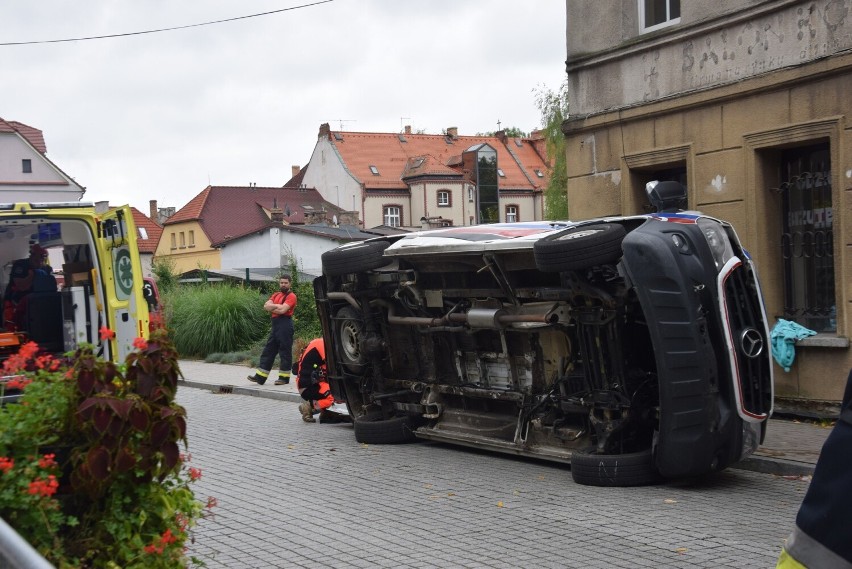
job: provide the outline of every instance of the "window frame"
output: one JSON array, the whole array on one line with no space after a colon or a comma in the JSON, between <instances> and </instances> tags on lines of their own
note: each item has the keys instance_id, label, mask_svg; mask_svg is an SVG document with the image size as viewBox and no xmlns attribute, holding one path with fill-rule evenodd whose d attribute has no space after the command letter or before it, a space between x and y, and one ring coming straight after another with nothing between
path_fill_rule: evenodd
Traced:
<instances>
[{"instance_id":1,"label":"window frame","mask_svg":"<svg viewBox=\"0 0 852 569\"><path fill-rule=\"evenodd\" d=\"M402 227L404 219L403 214L403 206L400 204L382 204L382 214L383 224L389 227ZM396 225L389 223L389 217L388 210L391 208L396 208L398 220L398 224Z\"/></svg>"},{"instance_id":2,"label":"window frame","mask_svg":"<svg viewBox=\"0 0 852 569\"><path fill-rule=\"evenodd\" d=\"M520 208L518 204L513 203L511 204L506 204L504 208L504 219L506 223L516 223L520 221ZM512 220L509 219L510 212L510 208L514 209L513 215L514 219Z\"/></svg>"},{"instance_id":3,"label":"window frame","mask_svg":"<svg viewBox=\"0 0 852 569\"><path fill-rule=\"evenodd\" d=\"M30 174L33 172L32 167L32 160L30 159L24 158L26 159L22 159L22 173L26 174Z\"/></svg>"},{"instance_id":4,"label":"window frame","mask_svg":"<svg viewBox=\"0 0 852 569\"><path fill-rule=\"evenodd\" d=\"M646 26L646 21L647 3L654 0L638 0L637 3L639 19L638 21L639 27L639 33L642 34L651 32L680 23L681 17L680 15L675 18L670 17L672 10L672 4L677 2L678 8L678 13L680 13L680 0L664 0L666 7L666 19L659 23Z\"/></svg>"},{"instance_id":5,"label":"window frame","mask_svg":"<svg viewBox=\"0 0 852 569\"><path fill-rule=\"evenodd\" d=\"M452 192L447 189L441 189L436 192L436 201L437 207L452 207ZM441 196L446 194L446 201L442 203Z\"/></svg>"}]
</instances>

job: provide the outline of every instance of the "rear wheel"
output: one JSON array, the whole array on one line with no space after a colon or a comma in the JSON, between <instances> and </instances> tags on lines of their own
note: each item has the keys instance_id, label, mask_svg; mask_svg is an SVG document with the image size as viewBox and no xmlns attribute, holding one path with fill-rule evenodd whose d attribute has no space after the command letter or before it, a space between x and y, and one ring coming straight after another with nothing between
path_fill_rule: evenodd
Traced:
<instances>
[{"instance_id":1,"label":"rear wheel","mask_svg":"<svg viewBox=\"0 0 852 569\"><path fill-rule=\"evenodd\" d=\"M322 268L324 275L335 276L352 273L362 272L382 267L390 263L392 259L383 257L384 250L391 244L387 241L366 241L352 246L335 249L326 252L321 255Z\"/></svg>"},{"instance_id":2,"label":"rear wheel","mask_svg":"<svg viewBox=\"0 0 852 569\"><path fill-rule=\"evenodd\" d=\"M606 487L622 487L646 485L657 483L663 480L654 465L651 449L638 452L616 455L596 454L592 448L573 450L570 467L573 479L577 484Z\"/></svg>"},{"instance_id":3,"label":"rear wheel","mask_svg":"<svg viewBox=\"0 0 852 569\"><path fill-rule=\"evenodd\" d=\"M376 420L370 420L364 417L354 419L353 425L356 441L367 444L395 444L412 442L416 440L411 419L407 416Z\"/></svg>"},{"instance_id":4,"label":"rear wheel","mask_svg":"<svg viewBox=\"0 0 852 569\"><path fill-rule=\"evenodd\" d=\"M543 238L534 243L534 255L537 268L544 272L556 272L586 269L595 265L616 263L622 255L621 244L627 232L622 225L610 223L574 227Z\"/></svg>"},{"instance_id":5,"label":"rear wheel","mask_svg":"<svg viewBox=\"0 0 852 569\"><path fill-rule=\"evenodd\" d=\"M339 310L333 320L333 325L335 329L334 337L337 343L337 353L343 366L352 373L357 373L362 370L366 360L362 347L364 332L364 325L363 320L359 312L350 306L346 306Z\"/></svg>"}]
</instances>

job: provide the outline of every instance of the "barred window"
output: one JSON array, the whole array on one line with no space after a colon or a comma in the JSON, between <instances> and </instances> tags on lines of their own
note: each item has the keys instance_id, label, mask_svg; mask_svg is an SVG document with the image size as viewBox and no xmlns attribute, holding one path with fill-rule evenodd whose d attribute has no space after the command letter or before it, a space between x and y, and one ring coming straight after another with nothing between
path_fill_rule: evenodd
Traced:
<instances>
[{"instance_id":1,"label":"barred window","mask_svg":"<svg viewBox=\"0 0 852 569\"><path fill-rule=\"evenodd\" d=\"M836 311L832 192L829 144L811 146L787 150L782 153L781 164L782 227L781 243L784 272L784 314L786 318L818 332L836 332Z\"/></svg>"}]
</instances>

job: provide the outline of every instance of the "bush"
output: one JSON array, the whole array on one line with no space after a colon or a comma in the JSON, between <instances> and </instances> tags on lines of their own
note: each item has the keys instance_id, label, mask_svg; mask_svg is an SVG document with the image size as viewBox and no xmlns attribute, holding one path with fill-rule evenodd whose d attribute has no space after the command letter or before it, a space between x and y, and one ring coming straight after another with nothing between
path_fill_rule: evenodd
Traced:
<instances>
[{"instance_id":1,"label":"bush","mask_svg":"<svg viewBox=\"0 0 852 569\"><path fill-rule=\"evenodd\" d=\"M270 326L268 314L261 308L265 300L257 291L238 286L225 285L184 286L176 287L165 296L164 309L166 323L175 340L175 346L182 357L205 357L208 353L242 351L267 336Z\"/></svg>"},{"instance_id":2,"label":"bush","mask_svg":"<svg viewBox=\"0 0 852 569\"><path fill-rule=\"evenodd\" d=\"M189 484L201 477L201 470L190 466L187 450L185 410L174 401L179 371L176 352L164 330L155 330L148 341L138 337L134 344L138 351L130 354L122 366L97 358L91 345L79 348L69 360L60 361L38 353L38 346L30 342L3 364L2 374L13 379L0 382L0 392L6 389L22 391L21 401L0 407L0 515L46 558L59 568L180 568L199 561L185 556L191 528L205 511L205 505L196 500ZM114 338L114 333L102 327L102 338ZM209 498L206 507L212 507L216 500Z\"/></svg>"},{"instance_id":3,"label":"bush","mask_svg":"<svg viewBox=\"0 0 852 569\"><path fill-rule=\"evenodd\" d=\"M156 258L152 264L151 270L156 279L158 288L161 295L174 289L178 282L178 277L174 260L167 256Z\"/></svg>"}]
</instances>

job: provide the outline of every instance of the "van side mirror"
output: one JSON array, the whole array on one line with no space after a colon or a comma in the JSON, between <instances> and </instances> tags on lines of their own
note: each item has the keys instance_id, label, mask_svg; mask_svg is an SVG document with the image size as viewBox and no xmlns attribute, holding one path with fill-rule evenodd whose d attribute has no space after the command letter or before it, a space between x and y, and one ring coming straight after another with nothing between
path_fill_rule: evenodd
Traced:
<instances>
[{"instance_id":1,"label":"van side mirror","mask_svg":"<svg viewBox=\"0 0 852 569\"><path fill-rule=\"evenodd\" d=\"M675 181L652 181L647 183L645 188L649 199L656 212L672 212L684 209L687 203L687 192L685 186Z\"/></svg>"}]
</instances>

